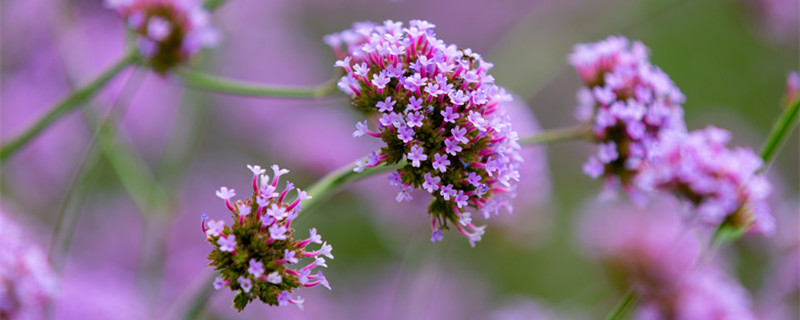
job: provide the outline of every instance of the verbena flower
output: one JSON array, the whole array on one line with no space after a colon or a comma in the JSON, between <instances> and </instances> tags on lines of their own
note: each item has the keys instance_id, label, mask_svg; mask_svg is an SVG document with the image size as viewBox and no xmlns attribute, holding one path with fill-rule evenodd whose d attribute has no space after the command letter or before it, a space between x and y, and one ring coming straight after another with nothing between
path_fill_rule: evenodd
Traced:
<instances>
[{"instance_id":1,"label":"verbena flower","mask_svg":"<svg viewBox=\"0 0 800 320\"><path fill-rule=\"evenodd\" d=\"M674 193L691 202L695 207L701 221L715 226L727 220L734 225L765 234L774 233L775 223L766 200L771 191L771 185L764 175L757 171L763 166L763 161L752 149L738 147L732 150L725 146L732 136L725 130L710 126L706 129L693 131L689 133L674 132L664 137L657 147L652 150L650 164L637 179L638 185L645 189L665 191Z\"/></svg>"},{"instance_id":2,"label":"verbena flower","mask_svg":"<svg viewBox=\"0 0 800 320\"><path fill-rule=\"evenodd\" d=\"M594 178L604 177L609 178L618 177L625 187L629 187L634 176L642 168L652 146L657 143L663 132L673 130L685 131L682 106L685 97L664 72L650 63L648 57L648 49L640 42L630 43L626 38L613 36L599 42L576 45L568 60L573 66L585 85L577 93L579 105L575 115L578 119L589 123L595 140L599 146L599 151L586 162L583 168L584 172Z\"/></svg>"},{"instance_id":3,"label":"verbena flower","mask_svg":"<svg viewBox=\"0 0 800 320\"><path fill-rule=\"evenodd\" d=\"M510 209L509 200L514 194L520 161L518 138L502 108L497 104L512 99L504 90L494 84L494 78L486 72L493 66L471 51L446 44L435 37L432 23L413 19L405 29L400 22L386 21L381 25L370 22L355 23L352 29L326 36L324 41L332 46L339 60L334 64L346 72L339 82L339 88L352 97L353 106L378 119L376 124L365 121L357 124L353 136L368 136L381 139L385 145L365 160L357 161L356 171L384 164L395 164L405 159L409 162L392 176L390 183L398 189L397 201L410 201L410 188L423 188L434 196L428 210L432 216L433 242L441 239L442 230L454 225L473 244L479 241L484 230L471 222L472 209L487 218L505 208Z\"/></svg>"},{"instance_id":4,"label":"verbena flower","mask_svg":"<svg viewBox=\"0 0 800 320\"><path fill-rule=\"evenodd\" d=\"M260 166L247 166L253 173L252 187L254 192L249 199L232 201L236 191L222 186L215 194L225 201L225 205L232 214L233 221L230 226L223 220L210 220L203 214L202 227L207 239L214 247L208 257L210 264L221 274L213 283L216 290L227 286L237 292L234 298L234 308L240 311L250 302L255 299L274 306L283 306L291 303L296 305L302 309L303 298L290 296L293 290L300 287L311 287L320 285L330 289L329 284L321 271L312 271L316 267L327 267L324 257L333 259L332 246L322 241L321 236L312 228L308 239L296 240L291 225L301 208L301 201L312 198L304 191L296 189L297 197L290 202L286 196L295 189L292 183L287 181L284 189L278 193L278 184L281 176L290 172L275 165L271 167L274 174L272 181ZM314 259L303 267L298 266L305 257ZM307 247L312 243L322 244L318 250L311 250ZM292 269L289 265L298 265L297 269Z\"/></svg>"},{"instance_id":5,"label":"verbena flower","mask_svg":"<svg viewBox=\"0 0 800 320\"><path fill-rule=\"evenodd\" d=\"M7 217L4 212L0 211L0 258L0 319L35 319L44 318L44 308L47 302L53 299L57 289L57 280L49 265L45 255L24 232L21 227Z\"/></svg>"},{"instance_id":6,"label":"verbena flower","mask_svg":"<svg viewBox=\"0 0 800 320\"><path fill-rule=\"evenodd\" d=\"M634 319L754 319L749 293L733 278L726 274L718 261L703 259L703 242L695 233L688 229L679 214L681 207L674 199L660 198L645 207L629 204L593 204L581 221L580 235L584 246L593 257L603 263L620 282L621 286L632 288L640 298Z\"/></svg>"},{"instance_id":7,"label":"verbena flower","mask_svg":"<svg viewBox=\"0 0 800 320\"><path fill-rule=\"evenodd\" d=\"M106 6L117 11L124 19L128 27L136 33L136 41L140 56L148 62L152 69L162 74L174 66L188 59L202 48L214 46L218 40L218 32L209 25L210 14L202 5L202 1L196 0L105 0Z\"/></svg>"}]
</instances>

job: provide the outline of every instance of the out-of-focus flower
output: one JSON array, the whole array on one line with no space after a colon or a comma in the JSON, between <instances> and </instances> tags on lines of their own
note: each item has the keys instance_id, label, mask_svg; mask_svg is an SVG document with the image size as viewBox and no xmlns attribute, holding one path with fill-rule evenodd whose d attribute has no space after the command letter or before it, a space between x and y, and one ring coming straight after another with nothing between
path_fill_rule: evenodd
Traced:
<instances>
[{"instance_id":1,"label":"out-of-focus flower","mask_svg":"<svg viewBox=\"0 0 800 320\"><path fill-rule=\"evenodd\" d=\"M730 319L735 315L740 319L755 319L750 308L749 295L740 284L725 274L716 263L701 260L702 244L694 232L687 228L679 215L681 205L672 199L664 198L652 202L647 208L630 205L593 205L591 211L586 213L579 229L582 242L594 258L602 262L627 286L632 287L641 298L640 308L636 311L637 319Z\"/></svg>"},{"instance_id":2,"label":"out-of-focus flower","mask_svg":"<svg viewBox=\"0 0 800 320\"><path fill-rule=\"evenodd\" d=\"M644 165L651 148L657 143L663 132L672 130L685 131L682 106L685 98L666 73L649 63L648 50L641 42L630 43L628 39L620 36L613 36L595 43L578 44L570 55L569 60L585 84L577 93L579 105L575 116L580 120L590 123L594 138L599 145L599 150L584 166L584 172L593 178L604 177L609 178L618 177L626 188L630 186L633 178Z\"/></svg>"},{"instance_id":3,"label":"out-of-focus flower","mask_svg":"<svg viewBox=\"0 0 800 320\"><path fill-rule=\"evenodd\" d=\"M346 72L339 82L339 88L352 97L354 106L368 114L380 114L376 131L372 131L368 122L358 123L354 136L370 136L381 139L385 145L381 150L372 154L359 168L398 163L405 158L409 163L398 170L390 181L398 190L397 201L411 201L410 188L424 188L435 197L429 207L435 235L452 223L473 244L481 239L483 227L474 226L469 208L474 208L486 218L509 206L519 174L518 168L520 164L518 137L511 127L509 118L498 104L511 98L504 90L494 84L494 78L486 72L493 66L468 49L459 49L436 38L433 32L434 25L425 21L411 20L409 28L402 28L402 22L386 21L381 26L370 22L355 23L352 29L326 36L324 41L332 46L339 60L335 65Z\"/></svg>"},{"instance_id":4,"label":"out-of-focus flower","mask_svg":"<svg viewBox=\"0 0 800 320\"><path fill-rule=\"evenodd\" d=\"M558 319L562 320L571 319L585 319L582 316L565 314L552 310L542 303L532 299L519 297L511 300L501 307L490 312L487 319L496 320L545 320Z\"/></svg>"},{"instance_id":5,"label":"out-of-focus flower","mask_svg":"<svg viewBox=\"0 0 800 320\"><path fill-rule=\"evenodd\" d=\"M210 14L202 7L202 1L194 0L106 0L106 6L119 12L129 28L137 33L137 43L140 56L146 59L154 70L162 74L172 67L186 60L203 48L214 46L218 40L217 31L209 25Z\"/></svg>"},{"instance_id":6,"label":"out-of-focus flower","mask_svg":"<svg viewBox=\"0 0 800 320\"><path fill-rule=\"evenodd\" d=\"M742 227L754 232L773 234L775 227L775 222L769 211L769 207L766 200L771 191L771 185L764 175L757 172L764 162L752 149L742 148L728 149L725 145L731 138L729 131L711 127L686 133L676 131L664 136L658 146L651 151L649 165L639 176L637 180L639 186L645 189L671 192L690 201L696 208L700 221L716 226L726 220L736 226Z\"/></svg>"},{"instance_id":7,"label":"out-of-focus flower","mask_svg":"<svg viewBox=\"0 0 800 320\"><path fill-rule=\"evenodd\" d=\"M39 247L33 243L31 238L25 234L24 230L7 216L5 212L0 211L0 259L0 318L7 319L36 319L44 317L44 307L47 302L52 300L57 290L57 280L49 265L46 257Z\"/></svg>"},{"instance_id":8,"label":"out-of-focus flower","mask_svg":"<svg viewBox=\"0 0 800 320\"><path fill-rule=\"evenodd\" d=\"M798 2L794 0L749 0L745 2L750 6L748 12L753 14L758 28L764 36L774 41L789 44L796 44L798 39L798 33L800 33L800 10Z\"/></svg>"},{"instance_id":9,"label":"out-of-focus flower","mask_svg":"<svg viewBox=\"0 0 800 320\"><path fill-rule=\"evenodd\" d=\"M787 106L795 101L798 97L798 93L800 90L800 74L796 71L790 71L787 76L785 93L784 98L784 102Z\"/></svg>"},{"instance_id":10,"label":"out-of-focus flower","mask_svg":"<svg viewBox=\"0 0 800 320\"><path fill-rule=\"evenodd\" d=\"M312 274L314 267L327 267L323 257L333 259L331 244L323 243L315 228L311 229L309 238L302 240L294 240L291 224L301 209L301 201L312 198L298 188L295 201L287 201L286 194L295 189L293 184L287 181L285 189L281 193L276 192L281 176L290 172L275 165L271 167L274 175L271 182L263 167L247 165L253 174L252 186L253 194L249 199L231 202L236 191L223 187L217 192L217 196L225 201L226 206L233 214L233 225L229 227L222 221L209 220L204 214L202 222L202 227L207 239L215 248L208 256L210 263L221 275L214 282L214 288L219 289L227 286L238 293L234 297L234 307L240 311L252 300L258 299L270 305L279 306L294 304L302 309L304 299L290 295L293 290L300 287L311 287L320 285L330 289L330 285L320 270ZM314 261L297 270L288 268L288 264L298 264L302 258L314 258ZM321 244L321 249L314 251L308 250L307 246L312 242Z\"/></svg>"},{"instance_id":11,"label":"out-of-focus flower","mask_svg":"<svg viewBox=\"0 0 800 320\"><path fill-rule=\"evenodd\" d=\"M701 267L691 271L669 291L662 292L663 296L659 299L644 302L634 313L634 319L651 320L684 319L688 320L725 319L757 319L751 309L750 297L746 290L735 280L717 268L709 267ZM660 288L649 288L654 291Z\"/></svg>"},{"instance_id":12,"label":"out-of-focus flower","mask_svg":"<svg viewBox=\"0 0 800 320\"><path fill-rule=\"evenodd\" d=\"M764 319L776 320L783 319L794 319L800 317L800 299L800 249L800 237L798 237L797 228L800 222L798 214L799 202L795 200L783 203L776 211L777 222L776 236L770 239L770 245L763 249L768 249L771 253L771 263L767 270L763 287L759 291L759 318Z\"/></svg>"}]
</instances>

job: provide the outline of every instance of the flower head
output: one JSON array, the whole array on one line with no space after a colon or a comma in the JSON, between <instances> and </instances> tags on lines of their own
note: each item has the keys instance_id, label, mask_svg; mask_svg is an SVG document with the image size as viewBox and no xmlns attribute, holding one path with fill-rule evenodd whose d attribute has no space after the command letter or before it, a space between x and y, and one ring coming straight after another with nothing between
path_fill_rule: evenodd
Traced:
<instances>
[{"instance_id":1,"label":"flower head","mask_svg":"<svg viewBox=\"0 0 800 320\"><path fill-rule=\"evenodd\" d=\"M0 211L0 261L0 315L14 319L33 319L44 318L45 304L55 296L57 289L57 279L50 266L45 255L39 247L33 244L20 226L6 216L4 212Z\"/></svg>"},{"instance_id":2,"label":"flower head","mask_svg":"<svg viewBox=\"0 0 800 320\"><path fill-rule=\"evenodd\" d=\"M592 204L591 211L586 213L581 224L580 233L584 247L598 260L619 276L626 286L631 286L640 298L639 308L634 312L637 319L755 319L751 309L751 302L746 291L737 281L726 274L717 262L702 258L703 241L686 228L685 221L679 216L680 204L670 198L660 198L645 207L629 204L622 205Z\"/></svg>"},{"instance_id":3,"label":"flower head","mask_svg":"<svg viewBox=\"0 0 800 320\"><path fill-rule=\"evenodd\" d=\"M649 62L647 48L640 42L631 43L625 37L613 37L594 43L576 45L573 52L568 58L585 85L577 93L579 104L576 114L579 120L588 122L594 139L600 146L597 155L590 158L584 166L584 172L594 178L603 177L618 177L626 187L630 185L634 177L644 167L650 151L666 131L685 131L681 104L686 100L681 92L664 72Z\"/></svg>"},{"instance_id":4,"label":"flower head","mask_svg":"<svg viewBox=\"0 0 800 320\"><path fill-rule=\"evenodd\" d=\"M318 251L312 251L307 247L311 243L323 243L320 235L312 228L309 239L295 240L291 222L301 206L300 202L310 198L305 192L298 189L297 198L292 201L287 201L287 193L295 188L287 181L287 188L277 196L272 194L280 176L289 172L273 165L274 176L271 182L267 179L258 179L266 171L257 166L249 166L254 175L253 194L249 199L235 201L233 206L226 192L224 199L233 219L233 224L227 227L223 221L203 220L203 230L207 239L215 247L208 256L210 263L221 275L214 282L214 287L218 289L226 286L239 293L234 296L234 307L240 311L255 298L273 306L285 304L281 300L285 295L286 303L301 304L303 299L292 300L290 294L295 288L318 285L327 286L327 282L323 283L318 281L313 285L301 283L298 276L304 268L309 270L315 267L326 267L325 262L319 263L322 256L333 257L330 253L332 247L325 242ZM311 262L294 270L289 266L303 263L303 258L315 258ZM262 195L265 191L270 193L269 198Z\"/></svg>"},{"instance_id":5,"label":"flower head","mask_svg":"<svg viewBox=\"0 0 800 320\"><path fill-rule=\"evenodd\" d=\"M140 56L146 60L153 70L162 74L174 66L187 60L201 49L214 46L218 39L218 32L209 25L209 13L202 7L202 1L156 0L106 0L106 6L117 11L126 22L127 26L136 33Z\"/></svg>"},{"instance_id":6,"label":"flower head","mask_svg":"<svg viewBox=\"0 0 800 320\"><path fill-rule=\"evenodd\" d=\"M647 190L657 190L671 192L687 200L693 204L701 221L714 226L727 222L750 231L770 234L774 232L775 222L769 211L769 207L766 200L771 191L771 185L759 170L763 163L761 159L753 150L746 148L729 149L725 145L731 137L726 130L712 127L687 133L675 133L665 136L652 152L649 166L637 178L638 185Z\"/></svg>"},{"instance_id":7,"label":"flower head","mask_svg":"<svg viewBox=\"0 0 800 320\"><path fill-rule=\"evenodd\" d=\"M381 164L391 165L406 159L410 162L396 171L401 181L391 180L393 185L399 186L397 201L410 200L408 192L413 188L424 188L433 195L433 203L429 206L434 230L446 229L449 224L459 224L461 210L480 211L491 202L502 203L496 207L506 207L507 198L512 197L521 158L518 153L520 146L503 108L498 103L512 99L504 90L494 84L494 79L487 71L493 66L471 50L446 44L435 37L432 24L415 19L407 29L399 22L387 21L380 25L368 22L354 24L353 29L326 36L325 41L332 46L338 59L336 65L346 73L339 83L340 90L351 96L354 107L378 119L379 131L368 135L381 139L385 146L379 151ZM469 182L478 180L488 185L488 189L479 193L476 185ZM367 133L365 124L357 127L356 137ZM471 232L466 232L466 237L476 239ZM470 224L467 228L471 230L478 228ZM501 193L510 196L498 198ZM447 192L433 192L441 189Z\"/></svg>"}]
</instances>

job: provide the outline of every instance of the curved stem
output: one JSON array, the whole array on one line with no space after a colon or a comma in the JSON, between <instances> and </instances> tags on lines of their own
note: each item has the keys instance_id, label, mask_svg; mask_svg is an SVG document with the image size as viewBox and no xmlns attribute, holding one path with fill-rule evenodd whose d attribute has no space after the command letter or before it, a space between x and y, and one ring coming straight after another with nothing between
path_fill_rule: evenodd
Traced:
<instances>
[{"instance_id":1,"label":"curved stem","mask_svg":"<svg viewBox=\"0 0 800 320\"><path fill-rule=\"evenodd\" d=\"M777 152L788 137L793 128L795 123L798 119L798 114L800 110L800 99L796 99L793 104L789 105L780 116L773 126L769 135L762 148L761 155L764 162L762 169L762 171L766 171Z\"/></svg>"},{"instance_id":2,"label":"curved stem","mask_svg":"<svg viewBox=\"0 0 800 320\"><path fill-rule=\"evenodd\" d=\"M70 96L63 100L33 125L12 141L3 145L0 151L0 162L6 159L28 143L34 138L57 120L77 108L81 106L93 96L98 91L126 67L135 61L136 57L135 52L130 51L119 61L106 71L83 88L72 93Z\"/></svg>"},{"instance_id":3,"label":"curved stem","mask_svg":"<svg viewBox=\"0 0 800 320\"><path fill-rule=\"evenodd\" d=\"M328 174L316 182L308 189L308 193L312 198L303 202L303 212L307 212L314 209L337 192L338 190L351 183L382 173L388 172L402 167L407 164L404 160L394 165L383 165L369 168L365 168L362 172L354 172L355 165L347 165Z\"/></svg>"},{"instance_id":4,"label":"curved stem","mask_svg":"<svg viewBox=\"0 0 800 320\"><path fill-rule=\"evenodd\" d=\"M16 152L61 117L81 106L119 73L129 65L137 58L135 52L129 52L109 69L80 90L73 92L70 96L63 100L38 121L12 141L4 145L0 151L0 161L4 160Z\"/></svg>"},{"instance_id":5,"label":"curved stem","mask_svg":"<svg viewBox=\"0 0 800 320\"><path fill-rule=\"evenodd\" d=\"M588 139L590 136L590 132L586 126L582 125L574 127L562 128L548 130L543 132L519 139L519 144L523 146L546 144L565 141L581 139Z\"/></svg>"},{"instance_id":6,"label":"curved stem","mask_svg":"<svg viewBox=\"0 0 800 320\"><path fill-rule=\"evenodd\" d=\"M627 319L630 313L638 302L638 297L636 293L631 289L614 308L604 319L607 320L618 320Z\"/></svg>"},{"instance_id":7,"label":"curved stem","mask_svg":"<svg viewBox=\"0 0 800 320\"><path fill-rule=\"evenodd\" d=\"M286 98L322 98L336 92L335 79L330 80L318 86L312 87L269 86L261 84L224 78L184 69L177 72L187 86L204 90L237 95L254 96Z\"/></svg>"}]
</instances>

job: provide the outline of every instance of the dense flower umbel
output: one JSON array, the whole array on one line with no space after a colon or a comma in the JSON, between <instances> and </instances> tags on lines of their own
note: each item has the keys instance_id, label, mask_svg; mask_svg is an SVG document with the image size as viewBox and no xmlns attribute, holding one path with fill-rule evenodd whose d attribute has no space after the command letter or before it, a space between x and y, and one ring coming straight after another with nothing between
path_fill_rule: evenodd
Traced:
<instances>
[{"instance_id":1,"label":"dense flower umbel","mask_svg":"<svg viewBox=\"0 0 800 320\"><path fill-rule=\"evenodd\" d=\"M125 19L127 26L137 34L136 40L139 50L140 56L148 61L152 69L162 74L172 67L186 60L202 48L215 45L218 37L216 30L209 26L209 13L202 7L202 1L194 0L106 0L107 7L114 9Z\"/></svg>"},{"instance_id":2,"label":"dense flower umbel","mask_svg":"<svg viewBox=\"0 0 800 320\"><path fill-rule=\"evenodd\" d=\"M770 213L766 199L771 191L771 186L764 175L757 172L763 164L762 159L749 148L728 149L725 145L730 140L730 133L725 130L712 127L687 133L675 132L665 135L657 147L652 150L650 164L636 179L641 188L672 192L688 200L696 206L700 221L716 225L726 220L736 226L744 227L751 231L770 234L774 231L775 223Z\"/></svg>"},{"instance_id":3,"label":"dense flower umbel","mask_svg":"<svg viewBox=\"0 0 800 320\"><path fill-rule=\"evenodd\" d=\"M46 303L53 298L57 288L57 281L47 261L45 254L24 234L23 230L0 211L0 261L0 319L35 319L44 318L44 308Z\"/></svg>"},{"instance_id":4,"label":"dense flower umbel","mask_svg":"<svg viewBox=\"0 0 800 320\"><path fill-rule=\"evenodd\" d=\"M751 309L749 294L735 279L727 275L717 261L703 260L703 242L695 233L688 229L679 214L682 206L674 199L668 197L655 199L646 207L629 204L613 204L593 203L582 219L579 231L582 242L587 252L606 266L622 286L632 288L640 298L632 319L678 319L695 320L718 319L755 319Z\"/></svg>"},{"instance_id":5,"label":"dense flower umbel","mask_svg":"<svg viewBox=\"0 0 800 320\"><path fill-rule=\"evenodd\" d=\"M352 97L354 106L378 119L377 124L357 123L354 136L368 135L382 140L386 146L368 157L366 161L357 161L356 172L366 167L397 163L405 158L409 163L389 177L391 185L398 187L397 201L409 201L411 188L423 188L434 196L429 208L432 217L432 241L441 240L443 229L447 229L449 221L474 244L483 235L483 228L473 225L469 208L474 208L487 218L504 207L511 211L508 199L513 196L520 162L518 138L498 102L512 99L504 90L494 84L494 78L486 72L493 66L469 49L461 49L437 39L433 31L434 25L424 21L412 20L408 28L403 28L401 22L385 21L381 26L370 22L355 23L353 29L326 36L325 41L332 46L339 60L334 66L343 68L346 73L339 82L340 89Z\"/></svg>"},{"instance_id":6,"label":"dense flower umbel","mask_svg":"<svg viewBox=\"0 0 800 320\"><path fill-rule=\"evenodd\" d=\"M576 45L573 53L569 56L569 60L585 84L577 93L579 104L576 116L579 120L590 122L594 138L599 145L599 150L584 166L584 172L594 178L604 176L608 178L618 177L625 186L630 186L633 177L643 166L649 152L664 131L673 130L685 131L682 106L685 97L664 72L650 63L648 59L648 50L641 42L635 42L631 45L625 37L613 37L594 43Z\"/></svg>"},{"instance_id":7,"label":"dense flower umbel","mask_svg":"<svg viewBox=\"0 0 800 320\"><path fill-rule=\"evenodd\" d=\"M213 221L203 215L202 228L208 240L215 248L208 256L210 263L221 275L213 282L216 290L227 286L238 292L234 297L234 307L240 311L250 302L256 298L269 305L282 306L293 303L302 309L303 298L293 298L290 294L295 288L321 285L330 289L328 282L320 270L313 274L314 267L327 267L323 256L333 259L331 244L323 243L315 228L311 229L309 238L302 240L294 240L291 223L296 217L301 208L300 201L312 198L304 191L297 189L297 198L293 201L286 201L287 194L295 189L292 183L287 181L285 189L280 193L276 192L280 176L290 172L275 165L271 167L275 175L271 181L260 166L248 166L253 173L252 185L254 192L249 199L232 202L231 199L235 194L234 190L223 187L216 192L233 215L233 225L229 227L223 220ZM289 264L298 264L302 258L313 258L313 261L301 268L290 269ZM321 244L321 248L315 251L308 250L307 246L312 242Z\"/></svg>"}]
</instances>

